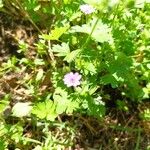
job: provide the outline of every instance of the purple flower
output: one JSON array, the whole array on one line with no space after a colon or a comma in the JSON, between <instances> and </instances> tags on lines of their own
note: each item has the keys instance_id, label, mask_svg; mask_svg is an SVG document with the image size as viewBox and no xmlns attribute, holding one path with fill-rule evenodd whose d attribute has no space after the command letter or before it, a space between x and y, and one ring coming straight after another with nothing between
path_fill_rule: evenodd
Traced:
<instances>
[{"instance_id":1,"label":"purple flower","mask_svg":"<svg viewBox=\"0 0 150 150\"><path fill-rule=\"evenodd\" d=\"M94 9L91 5L87 4L84 4L80 6L80 10L85 14L90 14L94 12L95 12L95 7Z\"/></svg>"},{"instance_id":2,"label":"purple flower","mask_svg":"<svg viewBox=\"0 0 150 150\"><path fill-rule=\"evenodd\" d=\"M69 72L71 73L67 73L64 77L64 79L63 80L65 85L66 83L67 87L71 87L71 86L75 87L79 85L80 85L81 74L80 76L80 74L76 72L77 73Z\"/></svg>"}]
</instances>

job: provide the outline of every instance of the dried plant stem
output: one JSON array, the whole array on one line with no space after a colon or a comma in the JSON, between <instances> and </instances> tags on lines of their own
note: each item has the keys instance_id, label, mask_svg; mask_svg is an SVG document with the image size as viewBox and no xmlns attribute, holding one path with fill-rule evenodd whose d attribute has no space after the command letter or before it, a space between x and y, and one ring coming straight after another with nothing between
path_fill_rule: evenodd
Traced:
<instances>
[{"instance_id":1,"label":"dried plant stem","mask_svg":"<svg viewBox=\"0 0 150 150\"><path fill-rule=\"evenodd\" d=\"M15 0L15 1L18 5L22 12L24 13L27 18L31 23L38 31L40 34L44 34L42 32L34 22L31 18L27 11L25 11L21 4L18 0Z\"/></svg>"}]
</instances>

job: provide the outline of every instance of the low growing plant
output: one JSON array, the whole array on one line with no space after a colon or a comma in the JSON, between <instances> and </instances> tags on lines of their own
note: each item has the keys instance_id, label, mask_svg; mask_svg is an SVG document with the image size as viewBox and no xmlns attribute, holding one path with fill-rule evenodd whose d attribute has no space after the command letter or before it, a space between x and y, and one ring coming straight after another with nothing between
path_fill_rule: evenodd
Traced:
<instances>
[{"instance_id":1,"label":"low growing plant","mask_svg":"<svg viewBox=\"0 0 150 150\"><path fill-rule=\"evenodd\" d=\"M23 72L24 76L20 83L24 91L25 99L16 101L13 105L8 120L17 117L18 121L12 125L8 124L2 119L0 136L4 136L4 140L0 140L1 147L4 149L9 146L9 142L16 142L16 148L20 148L20 144L27 145L32 142L35 150L62 149L73 146L72 140L67 140L68 136L63 140L50 131L50 124L55 127L55 122L62 123L62 118L67 115L76 117L76 114L92 116L100 120L104 119L109 110L109 106L114 102L117 107L115 108L129 113L130 109L127 105L128 103L139 104L150 98L150 92L149 88L150 80L150 62L149 39L150 21L149 14L150 6L149 2L145 2L140 8L137 2L130 0L126 2L120 1L102 1L90 0L76 1L69 0L59 1L41 1L29 0L25 1L13 0L12 2L4 0L4 4L3 11L7 11L8 7L12 9L14 8L21 11L39 32L38 40L34 44L34 49L35 53L34 58L28 57L25 53L31 50L29 44L19 40L19 48L18 53L23 54L25 57L18 59L14 56L6 62L2 64L0 76L8 72ZM24 132L23 126L27 126L27 123L34 128L38 128L39 123L42 131L42 139L36 139L34 135L30 137L23 136ZM75 133L73 129L65 126L59 130L67 129L67 133L71 134L71 139L73 140ZM9 100L6 95L1 101L2 113ZM45 19L46 33L36 25L40 22L42 27L42 19ZM149 108L143 112L142 117L149 119ZM110 94L111 89L114 93ZM35 132L39 129L33 129ZM9 134L9 140L7 138Z\"/></svg>"}]
</instances>

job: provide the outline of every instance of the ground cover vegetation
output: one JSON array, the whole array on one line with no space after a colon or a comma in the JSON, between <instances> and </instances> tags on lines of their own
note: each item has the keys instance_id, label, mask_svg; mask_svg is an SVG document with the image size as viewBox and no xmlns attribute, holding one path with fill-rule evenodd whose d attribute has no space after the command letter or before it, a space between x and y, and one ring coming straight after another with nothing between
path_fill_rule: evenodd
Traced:
<instances>
[{"instance_id":1,"label":"ground cover vegetation","mask_svg":"<svg viewBox=\"0 0 150 150\"><path fill-rule=\"evenodd\" d=\"M0 0L0 150L130 150L150 150L150 38L150 0L47 0Z\"/></svg>"}]
</instances>

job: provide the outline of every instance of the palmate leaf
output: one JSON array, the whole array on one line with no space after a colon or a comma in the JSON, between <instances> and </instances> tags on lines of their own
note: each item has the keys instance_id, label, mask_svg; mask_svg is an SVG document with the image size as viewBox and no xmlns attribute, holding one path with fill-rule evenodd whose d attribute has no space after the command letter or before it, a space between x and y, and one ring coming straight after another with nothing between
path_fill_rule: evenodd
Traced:
<instances>
[{"instance_id":1,"label":"palmate leaf","mask_svg":"<svg viewBox=\"0 0 150 150\"><path fill-rule=\"evenodd\" d=\"M9 107L9 95L5 95L5 97L4 98L0 100L0 115L7 107L8 105Z\"/></svg>"},{"instance_id":2,"label":"palmate leaf","mask_svg":"<svg viewBox=\"0 0 150 150\"><path fill-rule=\"evenodd\" d=\"M62 35L63 34L68 30L68 26L64 27L55 27L55 29L51 31L52 32L48 35L49 34L41 34L43 35L39 36L45 40L58 40Z\"/></svg>"},{"instance_id":3,"label":"palmate leaf","mask_svg":"<svg viewBox=\"0 0 150 150\"><path fill-rule=\"evenodd\" d=\"M103 24L101 20L99 20L95 27L94 32L93 30L92 35L91 32L94 26L97 19L98 18L94 18L87 24L85 24L81 26L74 26L71 28L71 32L80 32L85 33L90 35L91 34L91 36L95 41L103 43L106 42L112 43L113 42L113 38L111 33L111 29L105 24Z\"/></svg>"},{"instance_id":4,"label":"palmate leaf","mask_svg":"<svg viewBox=\"0 0 150 150\"><path fill-rule=\"evenodd\" d=\"M66 61L69 63L73 61L78 55L81 51L81 49L78 49L73 51L69 53L68 53L64 59Z\"/></svg>"},{"instance_id":5,"label":"palmate leaf","mask_svg":"<svg viewBox=\"0 0 150 150\"><path fill-rule=\"evenodd\" d=\"M123 53L122 52L118 52L117 51L115 60L111 61L109 65L109 69L108 67L109 70L113 75L115 72L118 77L120 77L118 76L125 78L126 78L126 74L130 72L132 64L133 63L131 58L127 56Z\"/></svg>"},{"instance_id":6,"label":"palmate leaf","mask_svg":"<svg viewBox=\"0 0 150 150\"><path fill-rule=\"evenodd\" d=\"M56 112L59 114L61 114L65 112L68 113L72 113L75 109L79 107L79 104L76 99L76 101L71 101L73 100L69 99L67 92L60 88L57 88L53 96L54 101L56 105Z\"/></svg>"},{"instance_id":7,"label":"palmate leaf","mask_svg":"<svg viewBox=\"0 0 150 150\"><path fill-rule=\"evenodd\" d=\"M69 100L68 103L66 111L67 114L72 114L74 110L77 110L75 109L79 108L79 103L77 102L77 98L76 101L73 101Z\"/></svg>"},{"instance_id":8,"label":"palmate leaf","mask_svg":"<svg viewBox=\"0 0 150 150\"><path fill-rule=\"evenodd\" d=\"M80 59L80 58L75 60L76 65L78 69L83 70L85 74L89 74L90 73L92 75L97 74L97 65L95 60L97 60L93 57L88 59L84 58ZM87 52L86 55L89 55Z\"/></svg>"},{"instance_id":9,"label":"palmate leaf","mask_svg":"<svg viewBox=\"0 0 150 150\"><path fill-rule=\"evenodd\" d=\"M33 107L32 114L36 115L38 118L42 119L46 119L52 121L54 121L57 116L57 114L55 110L56 109L56 105L50 100L46 100L45 102L40 102L38 103Z\"/></svg>"},{"instance_id":10,"label":"palmate leaf","mask_svg":"<svg viewBox=\"0 0 150 150\"><path fill-rule=\"evenodd\" d=\"M61 45L57 44L58 45L53 45L52 50L55 54L57 56L61 56L59 57L64 56L65 58L63 59L69 63L75 59L80 52L82 50L78 49L70 52L70 49L68 43L62 43Z\"/></svg>"},{"instance_id":11,"label":"palmate leaf","mask_svg":"<svg viewBox=\"0 0 150 150\"><path fill-rule=\"evenodd\" d=\"M104 116L106 112L105 103L103 103L100 99L98 103L98 101L99 97L98 96L95 100L92 96L88 95L86 95L84 98L86 101L88 107L87 108L87 112L88 114L93 116L96 117L100 118ZM97 98L97 102L96 100ZM84 101L83 99L82 101Z\"/></svg>"},{"instance_id":12,"label":"palmate leaf","mask_svg":"<svg viewBox=\"0 0 150 150\"><path fill-rule=\"evenodd\" d=\"M105 74L102 78L101 76L101 83L105 85L110 84L112 84L110 85L114 88L118 87L118 83L114 76L110 74L106 75Z\"/></svg>"},{"instance_id":13,"label":"palmate leaf","mask_svg":"<svg viewBox=\"0 0 150 150\"><path fill-rule=\"evenodd\" d=\"M79 103L77 101L73 101L68 99L64 99L61 97L60 96L60 100L56 102L56 99L55 101L57 105L56 110L57 113L60 114L64 113L65 112L68 114L72 114L74 110L78 108L79 107Z\"/></svg>"},{"instance_id":14,"label":"palmate leaf","mask_svg":"<svg viewBox=\"0 0 150 150\"><path fill-rule=\"evenodd\" d=\"M67 43L62 43L60 46L59 44L53 45L52 50L55 54L57 56L67 56L68 52L69 54L70 52L69 44Z\"/></svg>"},{"instance_id":15,"label":"palmate leaf","mask_svg":"<svg viewBox=\"0 0 150 150\"><path fill-rule=\"evenodd\" d=\"M83 66L85 70L86 71L92 75L96 74L97 72L97 70L94 64L95 63L85 61Z\"/></svg>"}]
</instances>

